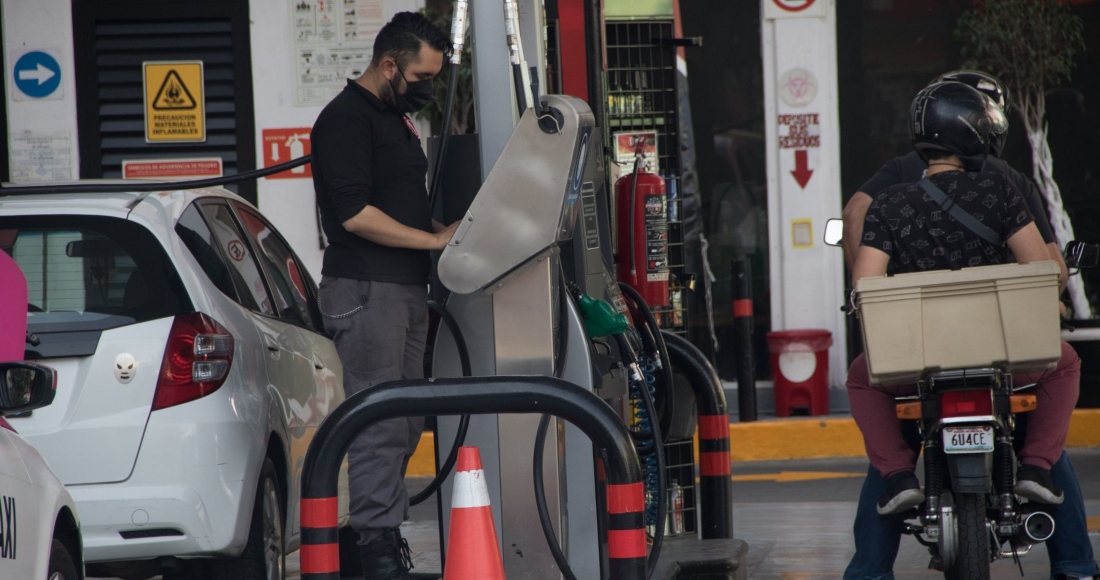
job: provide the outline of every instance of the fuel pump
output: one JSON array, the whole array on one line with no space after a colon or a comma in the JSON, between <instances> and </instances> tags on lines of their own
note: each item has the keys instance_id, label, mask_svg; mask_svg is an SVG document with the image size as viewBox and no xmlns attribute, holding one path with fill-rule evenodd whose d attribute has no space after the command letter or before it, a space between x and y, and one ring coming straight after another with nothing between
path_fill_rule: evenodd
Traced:
<instances>
[{"instance_id":1,"label":"fuel pump","mask_svg":"<svg viewBox=\"0 0 1100 580\"><path fill-rule=\"evenodd\" d=\"M527 109L438 262L438 281L450 291L446 303L468 345L473 376L536 375L559 378L593 393L614 410L629 432L642 464L646 510L628 523L645 527L631 530L629 549L622 546L624 518L602 517L611 507L602 453L576 425L545 415L483 415L471 417L465 443L480 447L488 492L501 543L505 571L510 580L609 579L608 557L626 552L647 559L649 577L662 577L659 566L674 567L684 559L680 546L702 540L679 538L664 551L679 557L659 563L670 494L667 488L659 416L661 398L672 392L669 357L647 299L615 279L603 150L589 144L597 133L590 108L578 98L549 94ZM635 209L652 206L637 222L643 245L635 268L647 282L663 275L664 301L654 295L653 303L667 303L667 246L663 182L638 168ZM434 376L441 378L460 375L457 337L442 327L433 348ZM457 418L439 417L437 438L444 450L460 429ZM447 480L440 495L441 534L449 533L451 482ZM720 551L733 559L742 545L725 539ZM663 287L653 284L647 290L657 295Z\"/></svg>"},{"instance_id":2,"label":"fuel pump","mask_svg":"<svg viewBox=\"0 0 1100 580\"><path fill-rule=\"evenodd\" d=\"M619 280L637 290L649 306L669 306L669 294L667 198L665 181L658 175L646 171L642 143L640 139L635 154L634 170L631 174L620 177L615 186L618 271Z\"/></svg>"}]
</instances>

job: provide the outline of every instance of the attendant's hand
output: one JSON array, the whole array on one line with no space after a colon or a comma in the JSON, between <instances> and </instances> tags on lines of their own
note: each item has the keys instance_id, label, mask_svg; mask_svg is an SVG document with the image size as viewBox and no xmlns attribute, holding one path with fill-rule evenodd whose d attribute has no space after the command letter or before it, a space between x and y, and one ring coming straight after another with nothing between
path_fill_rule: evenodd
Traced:
<instances>
[{"instance_id":1,"label":"attendant's hand","mask_svg":"<svg viewBox=\"0 0 1100 580\"><path fill-rule=\"evenodd\" d=\"M461 222L461 219L444 228L439 230L434 234L436 245L435 249L440 250L444 249L450 241Z\"/></svg>"}]
</instances>

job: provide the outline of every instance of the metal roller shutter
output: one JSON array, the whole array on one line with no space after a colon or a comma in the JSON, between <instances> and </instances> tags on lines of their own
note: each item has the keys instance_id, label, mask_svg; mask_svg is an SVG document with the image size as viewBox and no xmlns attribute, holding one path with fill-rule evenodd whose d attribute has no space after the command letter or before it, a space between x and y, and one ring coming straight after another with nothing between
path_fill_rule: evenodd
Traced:
<instances>
[{"instance_id":1,"label":"metal roller shutter","mask_svg":"<svg viewBox=\"0 0 1100 580\"><path fill-rule=\"evenodd\" d=\"M78 108L82 177L120 178L123 159L155 159L189 157L221 157L226 175L255 168L255 154L252 111L251 64L248 47L247 4L232 1L220 5L198 2L189 6L188 16L174 15L171 6L157 2L89 3L79 2L73 7L77 62ZM145 143L142 63L148 61L195 61L203 61L206 128L205 143ZM240 184L238 192L255 202L255 183Z\"/></svg>"}]
</instances>

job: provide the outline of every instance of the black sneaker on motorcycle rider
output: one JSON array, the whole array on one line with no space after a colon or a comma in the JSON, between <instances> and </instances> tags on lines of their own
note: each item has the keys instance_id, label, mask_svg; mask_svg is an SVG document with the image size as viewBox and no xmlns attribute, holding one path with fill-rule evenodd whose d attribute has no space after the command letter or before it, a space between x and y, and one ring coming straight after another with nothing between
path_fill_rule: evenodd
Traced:
<instances>
[{"instance_id":1,"label":"black sneaker on motorcycle rider","mask_svg":"<svg viewBox=\"0 0 1100 580\"><path fill-rule=\"evenodd\" d=\"M925 498L918 480L913 471L903 471L894 474L886 479L886 492L879 498L877 511L881 515L891 515L903 513L921 504Z\"/></svg>"},{"instance_id":2,"label":"black sneaker on motorcycle rider","mask_svg":"<svg viewBox=\"0 0 1100 580\"><path fill-rule=\"evenodd\" d=\"M1049 470L1032 465L1024 464L1019 467L1017 474L1017 482L1014 488L1015 495L1040 503L1055 505L1061 504L1064 498L1062 492L1054 483Z\"/></svg>"}]
</instances>

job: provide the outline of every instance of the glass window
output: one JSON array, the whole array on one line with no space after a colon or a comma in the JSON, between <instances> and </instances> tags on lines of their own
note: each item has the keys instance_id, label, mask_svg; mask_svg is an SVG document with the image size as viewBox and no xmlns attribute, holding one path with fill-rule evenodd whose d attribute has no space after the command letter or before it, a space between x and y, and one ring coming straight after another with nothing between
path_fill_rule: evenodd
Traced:
<instances>
[{"instance_id":1,"label":"glass window","mask_svg":"<svg viewBox=\"0 0 1100 580\"><path fill-rule=\"evenodd\" d=\"M33 332L96 331L170 316L191 310L191 305L178 275L160 242L144 227L122 219L100 216L0 216L0 246L13 257L26 277L28 285L28 327Z\"/></svg>"},{"instance_id":2,"label":"glass window","mask_svg":"<svg viewBox=\"0 0 1100 580\"><path fill-rule=\"evenodd\" d=\"M766 334L771 330L769 251L775 241L768 238L767 175L760 3L720 2L680 2L684 37L702 36L706 40L701 47L690 49L686 55L689 110L683 109L684 123L690 122L694 140L685 148L685 176L680 189L689 271L703 274L702 249L697 243L699 233L705 233L707 244L705 256L716 278L710 289L714 329L719 346L715 352L707 331L706 284L697 284L691 306L692 341L713 359L720 378L731 381L737 377L737 357L729 356L738 340L730 305L733 299L732 266L735 260L745 260L751 269L751 294L753 298L753 353L757 379L770 379ZM694 153L694 174L687 155Z\"/></svg>"},{"instance_id":3,"label":"glass window","mask_svg":"<svg viewBox=\"0 0 1100 580\"><path fill-rule=\"evenodd\" d=\"M231 266L230 273L238 295L242 297L240 303L259 313L275 316L275 312L262 274L228 206L221 203L201 203L200 207L221 250L228 259L227 263Z\"/></svg>"},{"instance_id":4,"label":"glass window","mask_svg":"<svg viewBox=\"0 0 1100 580\"><path fill-rule=\"evenodd\" d=\"M280 318L299 326L314 328L309 306L310 293L296 257L271 226L252 210L242 204L234 202L234 205L263 265L271 280Z\"/></svg>"},{"instance_id":5,"label":"glass window","mask_svg":"<svg viewBox=\"0 0 1100 580\"><path fill-rule=\"evenodd\" d=\"M209 278L220 291L249 309L256 311L257 307L250 293L243 294L243 299L236 291L233 280L234 275L239 276L239 272L228 267L222 255L218 250L213 235L195 205L191 205L178 220L175 230Z\"/></svg>"}]
</instances>

